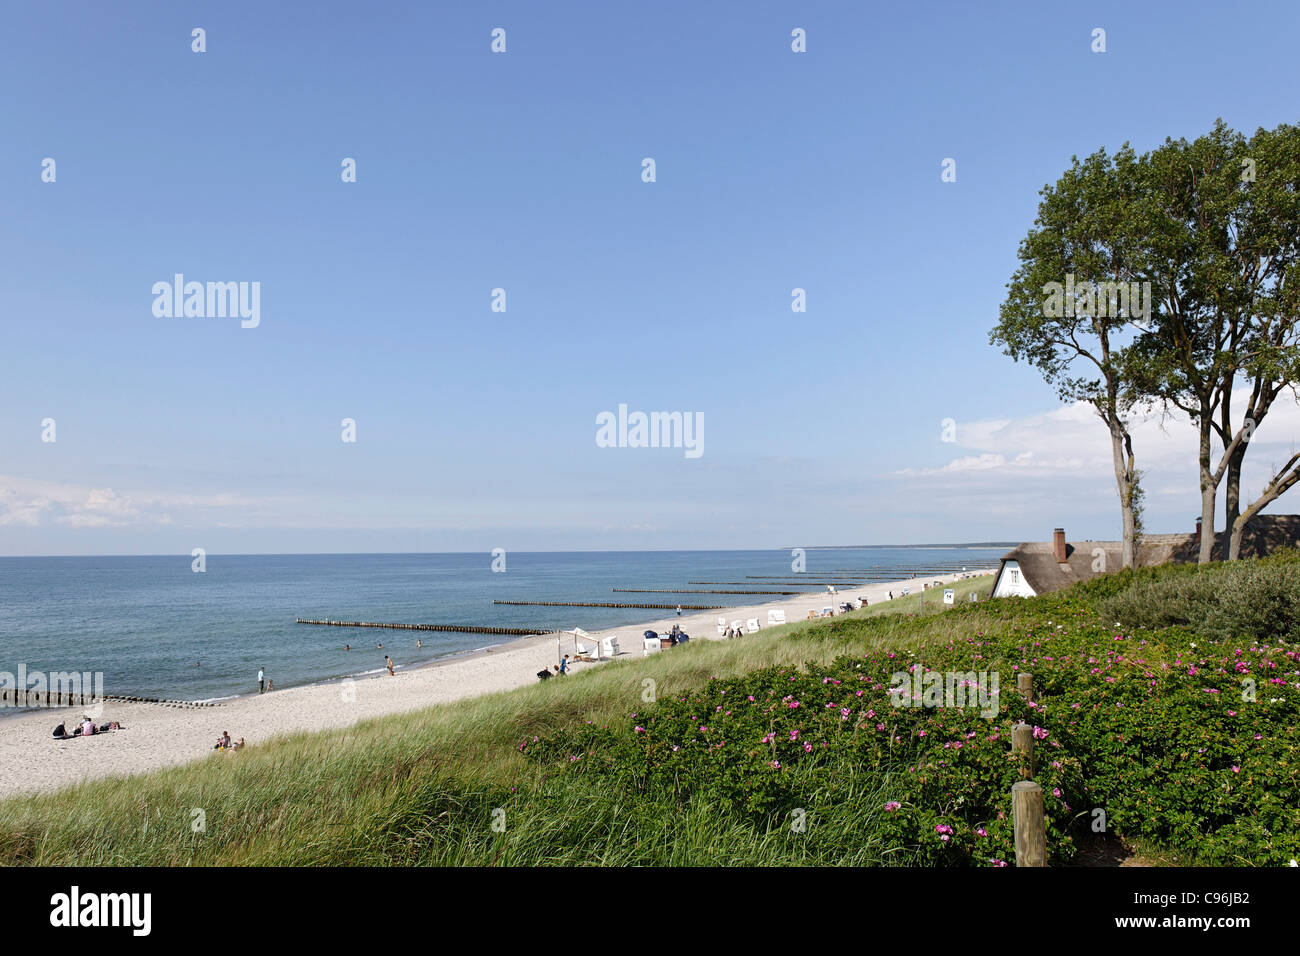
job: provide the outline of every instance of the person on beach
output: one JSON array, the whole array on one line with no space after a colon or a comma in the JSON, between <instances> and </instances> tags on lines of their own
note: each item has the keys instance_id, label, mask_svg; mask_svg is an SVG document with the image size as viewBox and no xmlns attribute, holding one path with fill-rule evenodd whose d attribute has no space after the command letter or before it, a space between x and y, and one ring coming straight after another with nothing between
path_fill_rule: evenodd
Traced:
<instances>
[{"instance_id":1,"label":"person on beach","mask_svg":"<svg viewBox=\"0 0 1300 956\"><path fill-rule=\"evenodd\" d=\"M273 688L273 679L268 679L266 687L266 692L271 692Z\"/></svg>"},{"instance_id":2,"label":"person on beach","mask_svg":"<svg viewBox=\"0 0 1300 956\"><path fill-rule=\"evenodd\" d=\"M98 734L98 730L93 721L90 717L85 717L82 726L82 736Z\"/></svg>"},{"instance_id":3,"label":"person on beach","mask_svg":"<svg viewBox=\"0 0 1300 956\"><path fill-rule=\"evenodd\" d=\"M679 618L682 614L682 608L680 604L676 606L676 614Z\"/></svg>"},{"instance_id":4,"label":"person on beach","mask_svg":"<svg viewBox=\"0 0 1300 956\"><path fill-rule=\"evenodd\" d=\"M547 680L551 678L551 673L548 669L544 669L536 673L539 680Z\"/></svg>"},{"instance_id":5,"label":"person on beach","mask_svg":"<svg viewBox=\"0 0 1300 956\"><path fill-rule=\"evenodd\" d=\"M385 661L387 670L390 676L395 676L394 665L390 657L386 654Z\"/></svg>"},{"instance_id":6,"label":"person on beach","mask_svg":"<svg viewBox=\"0 0 1300 956\"><path fill-rule=\"evenodd\" d=\"M265 688L264 671L264 667L259 667L257 678L259 686L259 694L264 692Z\"/></svg>"},{"instance_id":7,"label":"person on beach","mask_svg":"<svg viewBox=\"0 0 1300 956\"><path fill-rule=\"evenodd\" d=\"M565 653L559 666L559 674L567 674L568 670L569 656Z\"/></svg>"}]
</instances>

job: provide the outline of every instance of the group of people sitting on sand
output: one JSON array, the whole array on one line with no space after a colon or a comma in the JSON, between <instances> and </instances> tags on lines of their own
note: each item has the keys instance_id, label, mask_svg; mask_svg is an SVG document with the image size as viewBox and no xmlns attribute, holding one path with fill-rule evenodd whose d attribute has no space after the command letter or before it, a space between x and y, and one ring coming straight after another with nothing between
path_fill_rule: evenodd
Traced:
<instances>
[{"instance_id":1,"label":"group of people sitting on sand","mask_svg":"<svg viewBox=\"0 0 1300 956\"><path fill-rule=\"evenodd\" d=\"M53 738L58 739L70 739L78 737L87 736L123 729L121 724L116 721L110 721L97 726L91 717L84 715L82 721L74 727L73 733L68 733L64 723L59 724L53 731Z\"/></svg>"},{"instance_id":2,"label":"group of people sitting on sand","mask_svg":"<svg viewBox=\"0 0 1300 956\"><path fill-rule=\"evenodd\" d=\"M218 737L212 750L221 751L232 751L244 748L245 744L244 738L240 737L238 741L233 743L228 731L224 731L222 735Z\"/></svg>"},{"instance_id":3,"label":"group of people sitting on sand","mask_svg":"<svg viewBox=\"0 0 1300 956\"><path fill-rule=\"evenodd\" d=\"M658 633L652 630L647 630L642 634L647 641L668 639L670 646L674 647L689 641L689 635L682 631L678 624L673 624L672 629L661 637Z\"/></svg>"}]
</instances>

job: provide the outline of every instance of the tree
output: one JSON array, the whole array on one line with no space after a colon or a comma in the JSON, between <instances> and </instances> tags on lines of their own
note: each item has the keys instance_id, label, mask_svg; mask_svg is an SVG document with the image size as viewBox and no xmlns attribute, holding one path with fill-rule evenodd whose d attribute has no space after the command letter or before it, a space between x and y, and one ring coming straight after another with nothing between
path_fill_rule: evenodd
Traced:
<instances>
[{"instance_id":1,"label":"tree","mask_svg":"<svg viewBox=\"0 0 1300 956\"><path fill-rule=\"evenodd\" d=\"M1132 149L1126 143L1112 158L1102 149L1080 162L1077 156L1057 184L1044 187L1034 225L1018 248L1020 265L1007 285L1008 295L1001 307L999 324L990 332L990 340L1016 361L1024 360L1037 369L1065 402L1090 402L1110 433L1115 477L1120 499L1123 543L1122 562L1126 568L1136 564L1140 489L1130 429L1132 407L1144 398L1142 370L1132 344L1123 344L1150 312L1149 290L1144 303L1141 270L1146 206L1140 202L1143 177Z\"/></svg>"},{"instance_id":2,"label":"tree","mask_svg":"<svg viewBox=\"0 0 1300 956\"><path fill-rule=\"evenodd\" d=\"M1277 469L1259 497L1242 509L1240 483L1249 441L1276 401L1300 376L1300 127L1283 125L1247 139L1218 120L1211 132L1193 141L1171 139L1138 159L1127 143L1111 158L1102 150L1073 165L1057 183L1044 189L1035 224L1019 248L1020 261L991 340L1013 358L1034 364L1065 401L1090 401L1110 431L1123 522L1125 566L1136 556L1138 480L1129 425L1135 407L1152 399L1185 412L1196 428L1202 526L1199 560L1212 559L1218 489L1224 484L1230 559L1239 556L1242 534L1251 518L1300 480L1300 454ZM1240 418L1235 416L1234 391L1247 390Z\"/></svg>"},{"instance_id":3,"label":"tree","mask_svg":"<svg viewBox=\"0 0 1300 956\"><path fill-rule=\"evenodd\" d=\"M1202 527L1199 561L1211 561L1218 488L1224 481L1230 559L1239 555L1242 533L1248 520L1300 478L1289 479L1295 458L1280 470L1256 502L1240 511L1240 475L1248 443L1277 398L1294 382L1300 359L1296 338L1297 168L1300 164L1300 144L1295 126L1259 132L1249 141L1219 120L1212 132L1191 142L1170 140L1138 161L1147 185L1142 190L1147 209L1143 217L1152 224L1144 267L1156 289L1156 317L1134 349L1148 390L1187 414L1197 430ZM1250 388L1243 416L1233 417L1233 394L1241 382ZM1216 436L1221 449L1216 462L1213 447Z\"/></svg>"},{"instance_id":4,"label":"tree","mask_svg":"<svg viewBox=\"0 0 1300 956\"><path fill-rule=\"evenodd\" d=\"M1274 130L1258 130L1247 146L1249 164L1243 171L1243 191L1248 197L1251 215L1237 245L1240 269L1252 279L1251 319L1252 333L1242 365L1253 389L1246 417L1252 432L1284 389L1295 395L1295 383L1300 376L1300 126L1283 125ZM1239 510L1240 466L1247 445L1240 442L1229 470L1226 501L1229 559L1237 560L1246 523L1300 480L1300 456L1293 455L1269 480L1260 496L1243 510Z\"/></svg>"}]
</instances>

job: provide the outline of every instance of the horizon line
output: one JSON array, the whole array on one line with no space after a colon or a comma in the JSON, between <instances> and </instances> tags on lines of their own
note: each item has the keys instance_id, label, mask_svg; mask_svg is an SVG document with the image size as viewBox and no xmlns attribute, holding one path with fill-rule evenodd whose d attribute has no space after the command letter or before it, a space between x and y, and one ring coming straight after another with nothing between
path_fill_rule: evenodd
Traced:
<instances>
[{"instance_id":1,"label":"horizon line","mask_svg":"<svg viewBox=\"0 0 1300 956\"><path fill-rule=\"evenodd\" d=\"M360 556L435 555L465 555L492 554L492 549L486 550L434 552L420 551L352 551L288 552L219 552L205 551L205 556L240 557ZM923 543L870 545L797 545L806 551L821 550L873 550L939 548L989 548L1014 547L1025 542L1015 541L983 541L977 542ZM572 554L595 553L615 554L791 551L790 547L771 548L676 548L623 549L515 550L515 554ZM192 552L155 552L149 553L45 554L0 554L0 559L43 558L155 557L192 557ZM508 555L512 549L504 549Z\"/></svg>"}]
</instances>

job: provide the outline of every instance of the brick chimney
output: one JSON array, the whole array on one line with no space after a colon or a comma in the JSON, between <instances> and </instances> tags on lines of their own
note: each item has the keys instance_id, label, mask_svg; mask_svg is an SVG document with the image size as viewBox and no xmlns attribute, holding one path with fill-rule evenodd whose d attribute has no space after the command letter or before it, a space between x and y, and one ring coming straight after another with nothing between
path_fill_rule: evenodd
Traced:
<instances>
[{"instance_id":1,"label":"brick chimney","mask_svg":"<svg viewBox=\"0 0 1300 956\"><path fill-rule=\"evenodd\" d=\"M1055 528L1053 535L1053 548L1055 559L1058 563L1067 563L1067 549L1064 528Z\"/></svg>"},{"instance_id":2,"label":"brick chimney","mask_svg":"<svg viewBox=\"0 0 1300 956\"><path fill-rule=\"evenodd\" d=\"M1196 519L1194 541L1199 544L1201 538L1202 524L1202 517L1197 517Z\"/></svg>"}]
</instances>

